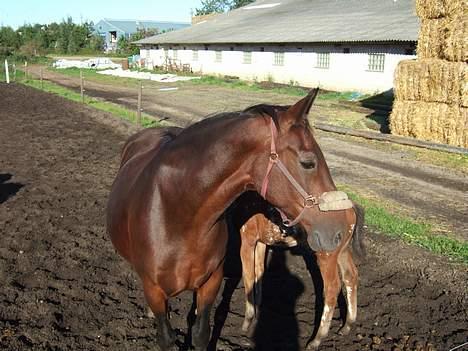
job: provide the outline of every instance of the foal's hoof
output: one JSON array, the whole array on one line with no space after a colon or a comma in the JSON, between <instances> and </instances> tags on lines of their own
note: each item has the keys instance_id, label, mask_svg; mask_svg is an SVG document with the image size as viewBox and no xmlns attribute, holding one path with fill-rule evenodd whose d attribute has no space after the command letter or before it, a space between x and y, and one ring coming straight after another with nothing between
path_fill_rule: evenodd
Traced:
<instances>
[{"instance_id":1,"label":"foal's hoof","mask_svg":"<svg viewBox=\"0 0 468 351\"><path fill-rule=\"evenodd\" d=\"M177 351L180 349L174 344L171 345L163 347L161 345L157 345L157 351Z\"/></svg>"},{"instance_id":2,"label":"foal's hoof","mask_svg":"<svg viewBox=\"0 0 468 351\"><path fill-rule=\"evenodd\" d=\"M338 332L339 335L346 336L350 333L351 327L350 325L345 324Z\"/></svg>"},{"instance_id":3,"label":"foal's hoof","mask_svg":"<svg viewBox=\"0 0 468 351\"><path fill-rule=\"evenodd\" d=\"M321 342L322 341L318 340L315 339L313 340L307 344L306 349L307 350L317 350Z\"/></svg>"},{"instance_id":4,"label":"foal's hoof","mask_svg":"<svg viewBox=\"0 0 468 351\"><path fill-rule=\"evenodd\" d=\"M245 336L249 338L249 339L253 338L256 328L258 321L256 318L252 318L254 319L248 320L245 319L242 326L242 330Z\"/></svg>"}]
</instances>

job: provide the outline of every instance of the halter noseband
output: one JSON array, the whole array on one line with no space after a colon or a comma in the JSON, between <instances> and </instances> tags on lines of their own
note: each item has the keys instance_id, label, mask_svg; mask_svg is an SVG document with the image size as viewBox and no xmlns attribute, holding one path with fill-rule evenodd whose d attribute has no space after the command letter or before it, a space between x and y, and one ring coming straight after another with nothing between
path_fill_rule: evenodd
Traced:
<instances>
[{"instance_id":1,"label":"halter noseband","mask_svg":"<svg viewBox=\"0 0 468 351\"><path fill-rule=\"evenodd\" d=\"M276 165L278 168L302 197L304 201L303 208L297 217L291 221L287 217L281 210L277 209L281 215L284 225L288 227L296 225L304 215L306 209L318 206L320 211L343 210L348 209L353 207L352 202L348 199L347 194L341 191L332 191L321 194L319 198L316 197L307 193L302 186L298 183L287 169L280 159L276 149L275 141L278 135L278 131L274 122L271 118L270 128L271 130L271 144L270 149L269 162L265 176L262 184L261 195L265 200L269 182L269 176L273 167Z\"/></svg>"}]
</instances>

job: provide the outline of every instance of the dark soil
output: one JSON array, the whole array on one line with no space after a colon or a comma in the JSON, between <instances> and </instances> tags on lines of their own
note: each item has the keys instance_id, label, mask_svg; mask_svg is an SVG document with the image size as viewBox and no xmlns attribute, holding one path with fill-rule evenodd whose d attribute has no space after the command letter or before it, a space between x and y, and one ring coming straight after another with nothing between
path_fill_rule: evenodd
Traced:
<instances>
[{"instance_id":1,"label":"dark soil","mask_svg":"<svg viewBox=\"0 0 468 351\"><path fill-rule=\"evenodd\" d=\"M0 84L0 327L0 348L7 350L155 350L156 335L153 320L146 317L146 307L139 282L127 263L116 254L105 232L104 213L108 192L118 166L120 147L134 128L114 119L110 115L22 86ZM415 350L428 349L447 350L468 341L466 268L378 234L368 232L368 258L359 265L360 279L358 323L347 338L335 334L340 325L338 308L329 336L323 343L322 350ZM314 285L305 262L315 271L312 257L276 250L265 278L264 303L255 339L258 350L297 350L303 346L312 333L316 316ZM230 270L216 304L215 331L218 350L248 350L253 347L240 331L244 307L243 290L231 261ZM180 350L187 349L183 344L187 330L186 318L191 307L192 295L187 292L171 301L171 322L177 330Z\"/></svg>"}]
</instances>

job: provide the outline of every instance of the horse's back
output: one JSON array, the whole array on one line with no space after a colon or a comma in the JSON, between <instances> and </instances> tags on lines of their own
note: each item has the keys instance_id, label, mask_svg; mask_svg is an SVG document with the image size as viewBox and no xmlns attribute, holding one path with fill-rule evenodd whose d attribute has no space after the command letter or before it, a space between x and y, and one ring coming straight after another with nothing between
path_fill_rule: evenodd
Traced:
<instances>
[{"instance_id":1,"label":"horse's back","mask_svg":"<svg viewBox=\"0 0 468 351\"><path fill-rule=\"evenodd\" d=\"M156 128L148 128L138 132L131 136L126 142L122 150L120 167L121 167L134 156L150 151L157 152L161 146L174 139L183 129L179 127L172 127L160 128L154 127Z\"/></svg>"}]
</instances>

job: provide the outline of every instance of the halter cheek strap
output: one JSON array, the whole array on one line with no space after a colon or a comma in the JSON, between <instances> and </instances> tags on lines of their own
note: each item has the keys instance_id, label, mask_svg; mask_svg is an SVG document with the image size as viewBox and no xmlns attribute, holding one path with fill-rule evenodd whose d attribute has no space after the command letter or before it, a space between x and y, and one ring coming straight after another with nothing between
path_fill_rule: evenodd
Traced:
<instances>
[{"instance_id":1,"label":"halter cheek strap","mask_svg":"<svg viewBox=\"0 0 468 351\"><path fill-rule=\"evenodd\" d=\"M307 193L301 185L296 180L287 169L280 159L276 149L275 139L277 138L278 132L273 120L273 119L270 120L271 140L269 162L265 176L263 180L261 191L261 196L266 199L266 195L269 183L269 176L275 164L278 168L289 181L304 200L303 208L297 217L291 221L287 217L281 210L277 209L281 215L284 225L290 227L297 224L303 216L307 208L318 206L321 211L342 210L348 209L353 207L352 203L344 192L338 191L325 192L318 199L314 196Z\"/></svg>"}]
</instances>

